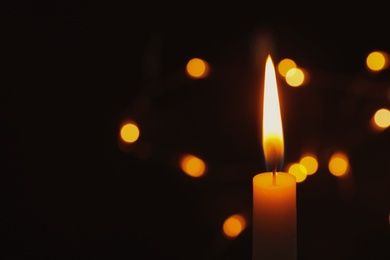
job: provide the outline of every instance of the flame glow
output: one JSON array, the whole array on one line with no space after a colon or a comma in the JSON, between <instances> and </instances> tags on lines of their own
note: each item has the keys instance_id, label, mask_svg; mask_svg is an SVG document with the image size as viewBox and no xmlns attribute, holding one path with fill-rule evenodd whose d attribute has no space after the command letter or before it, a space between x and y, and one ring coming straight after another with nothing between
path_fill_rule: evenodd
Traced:
<instances>
[{"instance_id":1,"label":"flame glow","mask_svg":"<svg viewBox=\"0 0 390 260\"><path fill-rule=\"evenodd\" d=\"M284 148L283 133L281 117L275 71L273 62L269 54L266 61L264 87L263 114L262 143L263 148L267 167L272 168L269 170L275 170L281 164L283 160Z\"/></svg>"}]
</instances>

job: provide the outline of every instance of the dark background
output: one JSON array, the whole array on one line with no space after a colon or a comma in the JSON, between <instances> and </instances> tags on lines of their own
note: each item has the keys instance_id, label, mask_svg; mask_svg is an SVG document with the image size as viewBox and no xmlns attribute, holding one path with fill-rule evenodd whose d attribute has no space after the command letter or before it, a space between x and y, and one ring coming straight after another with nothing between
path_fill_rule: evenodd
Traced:
<instances>
[{"instance_id":1,"label":"dark background","mask_svg":"<svg viewBox=\"0 0 390 260\"><path fill-rule=\"evenodd\" d=\"M297 161L303 151L314 151L319 157L319 171L297 185L298 259L390 259L389 221L390 205L390 136L388 130L377 133L371 132L367 124L376 109L389 106L390 73L388 69L374 75L365 69L365 57L373 50L390 51L387 7L372 2L340 8L339 3L291 5L246 2L146 2L137 5L131 1L82 1L76 2L2 1L0 9L0 80L1 149L0 170L0 259L251 259L251 240L252 176L265 170L258 132L258 107L262 58L267 50L272 52L275 63L284 58L291 58L310 73L310 84L294 90L279 79L285 137L285 162ZM206 161L209 170L204 178L193 179L181 173L176 160L185 152L194 153ZM332 152L338 149L346 151L350 157L351 174L349 179L337 179L328 172L326 164ZM141 137L135 146L123 150L117 141L120 126L124 119L134 119L140 127ZM249 222L246 230L234 240L226 240L221 233L222 222L233 213L243 213ZM199 56L210 63L211 73L208 78L197 80L187 79L184 69L188 59Z\"/></svg>"}]
</instances>

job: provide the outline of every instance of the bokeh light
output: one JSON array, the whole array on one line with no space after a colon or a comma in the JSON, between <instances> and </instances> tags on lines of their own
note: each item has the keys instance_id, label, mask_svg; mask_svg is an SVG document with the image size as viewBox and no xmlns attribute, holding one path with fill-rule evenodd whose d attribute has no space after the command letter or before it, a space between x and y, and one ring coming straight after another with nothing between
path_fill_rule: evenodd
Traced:
<instances>
[{"instance_id":1,"label":"bokeh light","mask_svg":"<svg viewBox=\"0 0 390 260\"><path fill-rule=\"evenodd\" d=\"M347 155L343 152L335 152L331 157L329 160L328 164L328 168L331 174L338 177L345 175L348 172L349 168L349 160Z\"/></svg>"},{"instance_id":2,"label":"bokeh light","mask_svg":"<svg viewBox=\"0 0 390 260\"><path fill-rule=\"evenodd\" d=\"M203 78L207 76L209 72L209 66L207 62L202 59L198 58L193 58L187 63L186 68L187 75L191 77L192 78Z\"/></svg>"},{"instance_id":3,"label":"bokeh light","mask_svg":"<svg viewBox=\"0 0 390 260\"><path fill-rule=\"evenodd\" d=\"M195 178L200 177L204 175L206 171L206 165L204 161L198 157L191 154L186 154L181 157L180 162L180 166L183 171L188 175Z\"/></svg>"},{"instance_id":4,"label":"bokeh light","mask_svg":"<svg viewBox=\"0 0 390 260\"><path fill-rule=\"evenodd\" d=\"M244 216L240 214L234 214L226 219L223 224L223 233L227 238L231 239L236 237L246 228L247 224L247 222Z\"/></svg>"},{"instance_id":5,"label":"bokeh light","mask_svg":"<svg viewBox=\"0 0 390 260\"><path fill-rule=\"evenodd\" d=\"M304 166L307 172L307 175L311 175L315 173L317 171L318 167L318 161L315 155L311 154L306 154L302 156L299 162L300 164Z\"/></svg>"},{"instance_id":6,"label":"bokeh light","mask_svg":"<svg viewBox=\"0 0 390 260\"><path fill-rule=\"evenodd\" d=\"M378 72L383 70L387 68L388 66L388 55L384 52L379 51L370 52L366 59L366 65L369 70L374 72Z\"/></svg>"},{"instance_id":7,"label":"bokeh light","mask_svg":"<svg viewBox=\"0 0 390 260\"><path fill-rule=\"evenodd\" d=\"M120 130L120 136L123 141L127 143L133 143L138 140L138 139L140 135L140 131L136 123L131 122L133 123L127 123L122 126Z\"/></svg>"},{"instance_id":8,"label":"bokeh light","mask_svg":"<svg viewBox=\"0 0 390 260\"><path fill-rule=\"evenodd\" d=\"M298 183L302 182L306 179L307 175L307 172L306 167L298 163L292 163L288 168L288 173L289 173L295 176L297 184Z\"/></svg>"},{"instance_id":9,"label":"bokeh light","mask_svg":"<svg viewBox=\"0 0 390 260\"><path fill-rule=\"evenodd\" d=\"M286 77L287 72L290 70L290 69L298 67L297 66L296 64L292 59L286 58L282 60L278 63L278 71L281 76Z\"/></svg>"},{"instance_id":10,"label":"bokeh light","mask_svg":"<svg viewBox=\"0 0 390 260\"><path fill-rule=\"evenodd\" d=\"M382 109L377 110L374 115L374 122L376 125L378 127L383 129L384 128L388 128L390 125L390 110L389 110L385 108L380 108Z\"/></svg>"},{"instance_id":11,"label":"bokeh light","mask_svg":"<svg viewBox=\"0 0 390 260\"><path fill-rule=\"evenodd\" d=\"M305 81L305 75L304 71L300 68L291 68L287 73L285 79L288 85L292 87L297 87L302 86Z\"/></svg>"}]
</instances>

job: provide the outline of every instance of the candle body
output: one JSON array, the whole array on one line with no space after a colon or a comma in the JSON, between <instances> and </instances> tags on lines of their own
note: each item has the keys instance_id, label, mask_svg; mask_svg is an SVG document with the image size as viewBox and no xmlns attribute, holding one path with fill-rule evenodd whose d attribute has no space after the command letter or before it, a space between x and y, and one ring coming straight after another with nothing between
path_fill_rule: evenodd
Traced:
<instances>
[{"instance_id":1,"label":"candle body","mask_svg":"<svg viewBox=\"0 0 390 260\"><path fill-rule=\"evenodd\" d=\"M294 176L288 173L278 172L274 179L272 172L258 173L253 179L253 215L252 254L253 260L297 260L296 251L296 181Z\"/></svg>"}]
</instances>

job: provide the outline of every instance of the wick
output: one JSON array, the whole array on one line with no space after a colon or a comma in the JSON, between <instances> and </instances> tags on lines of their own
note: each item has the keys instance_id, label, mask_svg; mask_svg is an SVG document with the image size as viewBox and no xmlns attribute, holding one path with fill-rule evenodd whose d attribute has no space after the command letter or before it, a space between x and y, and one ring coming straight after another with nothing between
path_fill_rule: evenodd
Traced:
<instances>
[{"instance_id":1,"label":"wick","mask_svg":"<svg viewBox=\"0 0 390 260\"><path fill-rule=\"evenodd\" d=\"M276 185L276 168L274 168L272 172L272 184L275 185Z\"/></svg>"}]
</instances>

